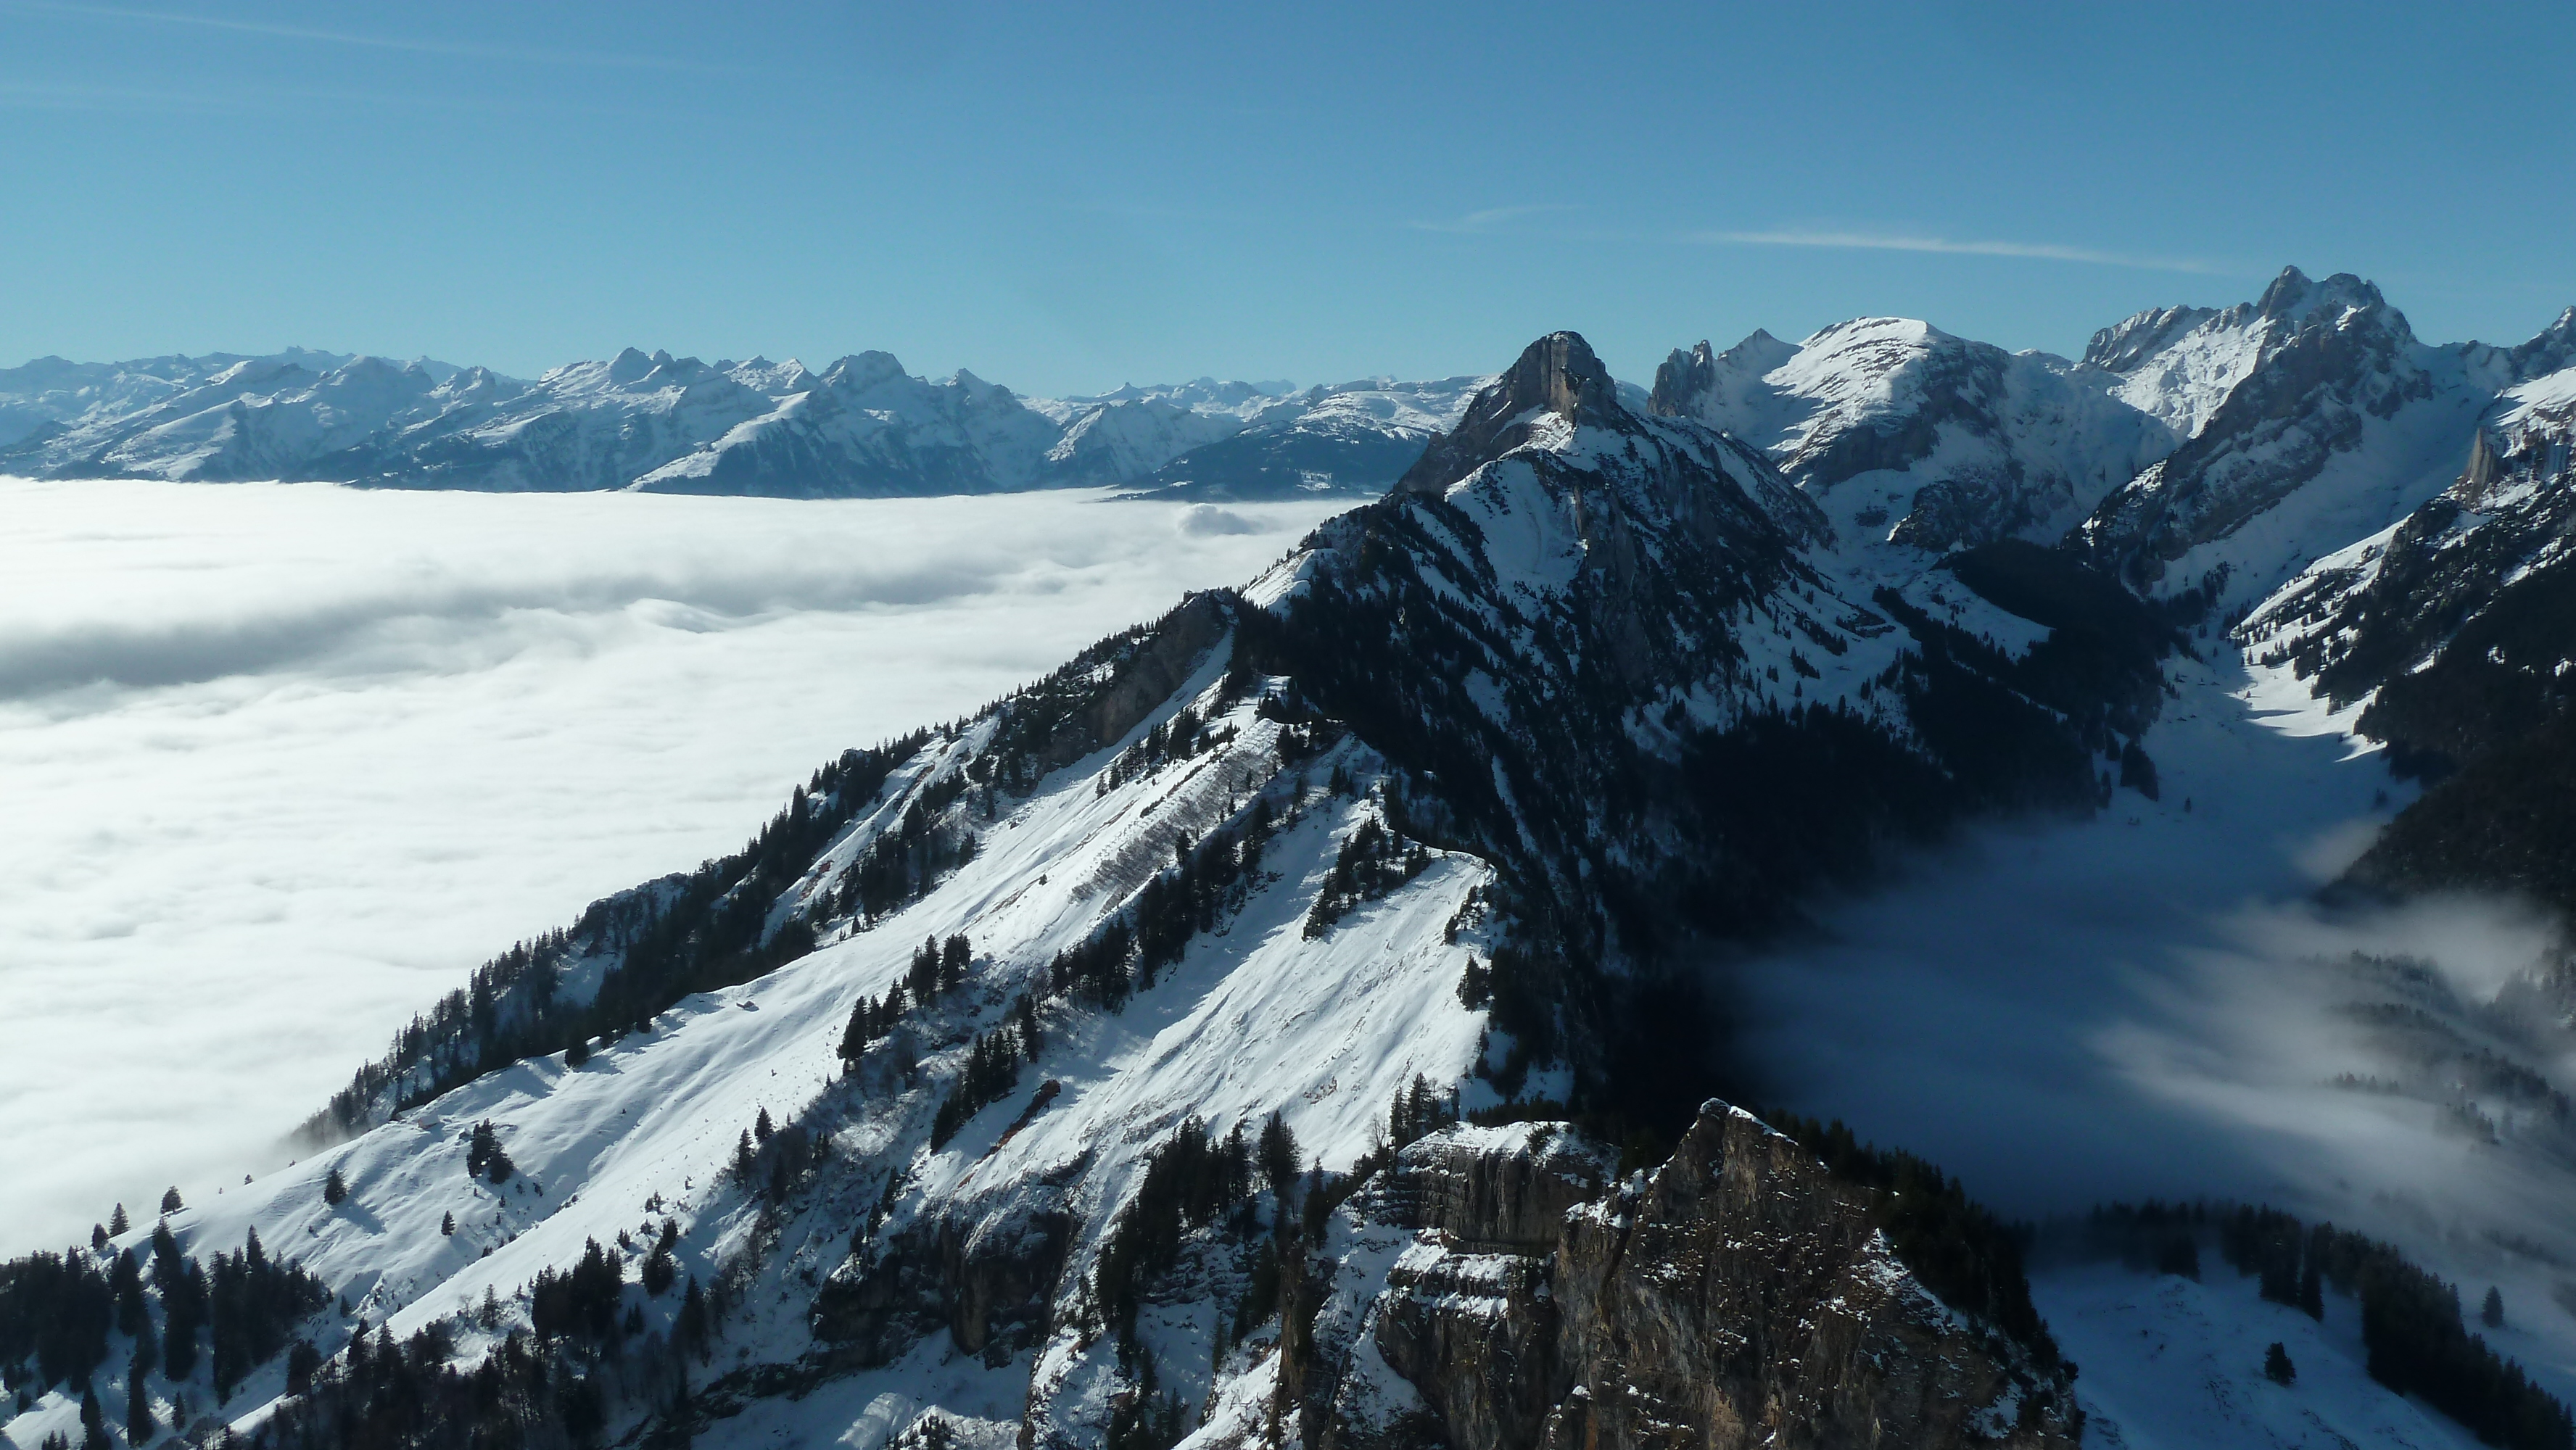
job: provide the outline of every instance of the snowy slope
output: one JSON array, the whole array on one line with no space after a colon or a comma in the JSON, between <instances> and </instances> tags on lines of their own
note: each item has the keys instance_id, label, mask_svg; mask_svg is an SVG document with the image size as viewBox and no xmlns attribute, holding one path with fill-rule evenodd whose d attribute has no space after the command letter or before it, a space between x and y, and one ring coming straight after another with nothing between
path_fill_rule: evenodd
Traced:
<instances>
[{"instance_id":1,"label":"snowy slope","mask_svg":"<svg viewBox=\"0 0 2576 1450\"><path fill-rule=\"evenodd\" d=\"M353 362L351 356L291 349L254 358L224 353L191 358L177 355L109 363L77 363L51 356L0 371L0 448L9 447L40 433L76 430L84 425L131 415L193 387L243 362L254 362L269 368L292 365L317 374ZM441 382L458 369L423 358L419 363Z\"/></svg>"},{"instance_id":2,"label":"snowy slope","mask_svg":"<svg viewBox=\"0 0 2576 1450\"><path fill-rule=\"evenodd\" d=\"M1659 370L1653 406L1660 413L1694 418L1761 446L1856 539L1884 539L1903 551L1888 567L1900 573L1921 556L2007 537L2053 540L2140 467L2172 447L2176 434L2115 395L2113 374L2038 353L2010 354L1904 318L1863 318L1824 329L1793 347L1759 332L1720 355L1703 342L1687 353L1676 351Z\"/></svg>"},{"instance_id":3,"label":"snowy slope","mask_svg":"<svg viewBox=\"0 0 2576 1450\"><path fill-rule=\"evenodd\" d=\"M2066 1351L2083 1367L2077 1398L2088 1413L2087 1442L2114 1450L2272 1450L2276 1447L2313 1447L2317 1450L2467 1450L2478 1443L2463 1427L2369 1379L2353 1301L2330 1295L2324 1322L2258 1297L2256 1282L2220 1268L2201 1281L2131 1272L2114 1265L2086 1265L2040 1274L2034 1278L2034 1296ZM2266 1348L2282 1343L2296 1373L2292 1384L2276 1384L2263 1375Z\"/></svg>"},{"instance_id":4,"label":"snowy slope","mask_svg":"<svg viewBox=\"0 0 2576 1450\"><path fill-rule=\"evenodd\" d=\"M2220 613L2237 618L2317 558L2394 523L2438 493L2455 474L2480 418L2514 384L2560 365L2565 321L2510 351L2475 343L2428 346L2369 282L2343 273L2316 282L2290 267L2256 301L2205 318L2176 337L2124 353L2123 399L2191 429L2180 446L2101 503L2079 532L2086 548L2140 586L2167 595L2194 589Z\"/></svg>"},{"instance_id":5,"label":"snowy slope","mask_svg":"<svg viewBox=\"0 0 2576 1450\"><path fill-rule=\"evenodd\" d=\"M1685 1006L1653 995L1658 954L1780 926L1798 895L1865 866L1797 833L1798 818L1848 810L1861 835L1902 838L1989 809L2149 812L2111 787L2110 761L2208 735L2242 683L2220 666L2171 663L2169 629L2130 595L2082 607L2069 556L2018 543L1941 561L1950 544L2040 534L2177 416L2119 400L2115 371L1967 345L1918 324L1871 320L1808 339L1677 358L1645 414L1572 333L1547 336L1463 402L1385 500L1333 521L1239 594L1204 595L973 718L908 739L873 777L858 751L829 768L741 855L603 902L502 991L489 1021L605 1031L586 1062L547 1052L403 1103L440 1058L396 1062L348 1123L356 1137L173 1217L192 1251L232 1247L252 1228L398 1334L445 1324L469 1364L530 1313L526 1287L602 1242L633 1259L667 1230L686 1274L715 1291L722 1338L692 1407L643 1390L612 1403L612 1430L885 1442L934 1402L976 1441L1102 1442L1174 1395L1210 1444L1247 1442L1288 1382L1292 1320L1237 1345L1230 1314L1255 1292L1239 1243L1288 1204L1256 1184L1219 1228L1185 1229L1130 1330L1103 1323L1169 1145L1280 1120L1325 1170L1372 1163L1408 1085L1470 1109L1515 1096L1639 1107L1661 1083L1657 1031L1698 1031ZM1058 422L970 376L926 384L876 353L849 359L639 487L970 486ZM2312 1335L2324 1419L2248 1401L2233 1376L2247 1316L2069 1279L2062 1298L2097 1411L2142 1445L2323 1426L2361 1441L2407 1423ZM619 994L672 959L653 932L704 886L685 944L749 925L742 949L694 968L715 982L636 1022ZM2257 510L2315 556L2380 497L2331 470L2309 504ZM1332 1219L1322 1273L1390 1286L1408 1243ZM1378 1396L1356 1423L1394 1425L1428 1403L1362 1339L1346 1382ZM2108 360L2144 368L2210 324L2186 314L2132 327ZM891 1028L843 1053L853 1007L902 983L913 996ZM502 1184L466 1174L469 1130L488 1118L519 1172ZM678 1333L679 1294L618 1290L650 1344ZM954 987L927 987L912 954L955 933L973 942ZM1953 539L1930 534L1976 468L2004 481ZM2214 1412L2170 1392L2159 1333L2187 1346ZM277 1411L274 1365L224 1415L246 1431ZM1908 498L1910 534L1843 502L1876 487ZM22 1446L72 1413L59 1390L7 1428ZM1348 411L1400 423L1422 407L1379 387ZM2211 539L2248 550L2264 537L2240 520ZM328 1313L308 1331L336 1349L349 1319ZM477 1053L461 1024L440 1051ZM2199 438L2244 397L2241 377Z\"/></svg>"},{"instance_id":6,"label":"snowy slope","mask_svg":"<svg viewBox=\"0 0 2576 1450\"><path fill-rule=\"evenodd\" d=\"M1034 1392L1051 1423L1095 1431L1127 1376L1106 1343L1063 1337L1091 1261L1154 1150L1189 1118L1223 1131L1277 1111L1315 1164L1343 1171L1381 1140L1389 1104L1418 1077L1486 1103L1497 1093L1476 1075L1513 1045L1460 986L1495 947L1490 859L1408 845L1327 916L1317 906L1359 849L1424 808L1424 781L1300 698L1331 683L1247 673L1237 652L1244 614L1330 593L1366 559L1354 536L1326 533L1276 568L1240 603L1204 599L1061 683L1097 736L1068 758L1015 723L1056 696L1030 695L921 742L866 799L832 803L835 833L786 879L760 875L769 939L810 929L818 945L743 983L685 997L575 1066L561 1052L492 1071L265 1179L228 1187L170 1218L186 1249L199 1255L237 1246L249 1231L321 1276L358 1316L402 1334L443 1320L469 1354L493 1342L477 1317L488 1290L517 1318L539 1269L569 1265L590 1240L646 1242L672 1221L688 1272L725 1290L729 1363L746 1368L857 1354L856 1368L909 1355L932 1331L900 1296L935 1244L985 1244L950 1271L1020 1285L960 1339L987 1367L960 1401L994 1406ZM1580 626L1587 554L1659 549L1677 566L1726 558L1727 609L1758 606L1795 576L1787 539L1756 498L1811 524L1761 461L1688 424L1648 422L1608 404L1537 426L1445 488L1447 513L1484 541L1438 563L1440 587L1503 631L1515 675ZM1050 964L1124 920L1143 930L1178 858L1235 860L1236 841L1258 846L1258 865L1205 898L1178 953L1114 1011L1050 976ZM845 1070L839 1052L853 1003L903 979L917 941L967 933L975 956L963 987L917 1005ZM934 1150L929 1136L978 1035L1013 1021L1023 993L1033 1002L1041 1046L1007 1092ZM762 1113L832 1145L777 1202L726 1165ZM972 836L967 860L938 845L915 900L852 916L854 882L890 841L960 842ZM1166 1375L1208 1390L1217 1319L1164 1325ZM599 992L619 946L594 935L549 970L566 1002ZM489 1119L518 1172L500 1185L467 1174L468 1129ZM1739 666L1702 706L1738 711L1784 686ZM1504 806L1508 829L1548 850L1561 830L1531 802ZM224 1414L247 1429L281 1383L271 1365ZM1514 1069L1515 1088L1563 1094L1566 1071L1543 1056ZM1518 680L1496 706L1532 726L1545 694ZM69 1403L57 1391L9 1431L40 1435ZM628 1291L649 1326L670 1326L677 1303ZM335 1350L353 1321L332 1313L306 1331ZM1028 1356L1045 1344L1050 1370L1032 1391ZM336 1207L321 1192L335 1170L351 1191ZM1734 556L1696 552L1736 532Z\"/></svg>"},{"instance_id":7,"label":"snowy slope","mask_svg":"<svg viewBox=\"0 0 2576 1450\"><path fill-rule=\"evenodd\" d=\"M1459 377L1421 384L1378 379L1312 388L1290 397L1262 402L1246 415L1244 427L1220 439L1177 454L1152 472L1153 484L1198 499L1250 499L1320 491L1377 492L1392 484L1415 460L1431 437L1453 425L1474 394L1493 380L1489 377Z\"/></svg>"}]
</instances>

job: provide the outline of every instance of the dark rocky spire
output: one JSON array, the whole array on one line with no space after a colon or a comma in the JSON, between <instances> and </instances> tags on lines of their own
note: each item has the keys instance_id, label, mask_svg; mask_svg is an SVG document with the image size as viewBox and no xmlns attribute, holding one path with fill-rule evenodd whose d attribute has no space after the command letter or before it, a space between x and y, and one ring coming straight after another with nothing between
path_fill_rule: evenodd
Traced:
<instances>
[{"instance_id":1,"label":"dark rocky spire","mask_svg":"<svg viewBox=\"0 0 2576 1450\"><path fill-rule=\"evenodd\" d=\"M1533 413L1547 414L1578 423L1610 424L1626 416L1609 375L1581 335L1560 330L1532 342L1503 376L1478 394L1453 432L1435 441L1396 485L1399 492L1441 492L1483 464L1528 440Z\"/></svg>"}]
</instances>

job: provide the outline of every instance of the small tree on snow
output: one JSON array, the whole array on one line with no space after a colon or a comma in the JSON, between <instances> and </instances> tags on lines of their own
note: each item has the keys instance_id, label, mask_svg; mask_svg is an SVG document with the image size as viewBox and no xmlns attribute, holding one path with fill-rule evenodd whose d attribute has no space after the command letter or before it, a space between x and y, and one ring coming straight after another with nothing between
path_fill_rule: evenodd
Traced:
<instances>
[{"instance_id":1,"label":"small tree on snow","mask_svg":"<svg viewBox=\"0 0 2576 1450\"><path fill-rule=\"evenodd\" d=\"M327 1205L336 1207L346 1200L349 1192L344 1178L340 1170L335 1167L328 1174L324 1188L324 1198Z\"/></svg>"}]
</instances>

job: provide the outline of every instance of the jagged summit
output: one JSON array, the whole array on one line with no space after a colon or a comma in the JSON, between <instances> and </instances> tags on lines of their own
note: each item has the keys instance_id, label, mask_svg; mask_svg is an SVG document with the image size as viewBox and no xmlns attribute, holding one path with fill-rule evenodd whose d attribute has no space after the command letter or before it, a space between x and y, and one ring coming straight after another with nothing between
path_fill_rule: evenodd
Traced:
<instances>
[{"instance_id":1,"label":"jagged summit","mask_svg":"<svg viewBox=\"0 0 2576 1450\"><path fill-rule=\"evenodd\" d=\"M2304 325L2324 314L2384 308L2388 305L2378 288L2372 283L2351 273L2335 273L2321 281L2313 280L2295 266L2285 266L2253 306L2260 317Z\"/></svg>"},{"instance_id":2,"label":"jagged summit","mask_svg":"<svg viewBox=\"0 0 2576 1450\"><path fill-rule=\"evenodd\" d=\"M1469 474L1475 467L1527 441L1542 417L1574 426L1613 426L1628 413L1618 400L1616 384L1581 335L1560 330L1533 341L1498 380L1479 392L1451 433L1431 443L1420 460L1397 482L1399 492L1438 493Z\"/></svg>"},{"instance_id":3,"label":"jagged summit","mask_svg":"<svg viewBox=\"0 0 2576 1450\"><path fill-rule=\"evenodd\" d=\"M2126 374L2170 345L2174 340L2219 314L2216 309L2191 306L2173 306L2143 311L2093 334L2080 360L2082 366Z\"/></svg>"}]
</instances>

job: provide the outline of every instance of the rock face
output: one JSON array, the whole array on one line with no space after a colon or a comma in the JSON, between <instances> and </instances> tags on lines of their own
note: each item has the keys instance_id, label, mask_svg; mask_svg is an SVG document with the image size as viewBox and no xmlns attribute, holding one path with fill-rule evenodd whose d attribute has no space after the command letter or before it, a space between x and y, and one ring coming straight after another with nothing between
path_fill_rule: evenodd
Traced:
<instances>
[{"instance_id":1,"label":"rock face","mask_svg":"<svg viewBox=\"0 0 2576 1450\"><path fill-rule=\"evenodd\" d=\"M1706 342L1671 354L1657 371L1649 408L1659 416L1690 418L1765 448L1783 474L1862 534L1934 554L2008 537L2047 542L2082 515L2109 489L2174 444L2168 430L2113 396L2114 373L2037 354L2014 354L1903 318L1862 318L1828 327L1793 346L1759 332L1720 354Z\"/></svg>"},{"instance_id":2,"label":"rock face","mask_svg":"<svg viewBox=\"0 0 2576 1450\"><path fill-rule=\"evenodd\" d=\"M1564 1126L1448 1129L1404 1150L1394 1167L1346 1205L1327 1242L1331 1270L1312 1290L1313 1329L1282 1370L1310 1446L1446 1445L1461 1450L1613 1450L1618 1447L2073 1445L2079 1433L2065 1379L2039 1369L2022 1349L1940 1304L1894 1257L1858 1191L1831 1178L1809 1152L1742 1111L1712 1101L1665 1165L1606 1189L1608 1157Z\"/></svg>"},{"instance_id":3,"label":"rock face","mask_svg":"<svg viewBox=\"0 0 2576 1450\"><path fill-rule=\"evenodd\" d=\"M1531 344L1498 382L1480 392L1452 432L1431 442L1421 459L1397 482L1398 491L1438 495L1487 461L1533 439L1542 426L1568 427L1580 424L1614 426L1626 416L1612 379L1581 335L1557 331Z\"/></svg>"},{"instance_id":4,"label":"rock face","mask_svg":"<svg viewBox=\"0 0 2576 1450\"><path fill-rule=\"evenodd\" d=\"M914 1221L828 1280L815 1300L810 1321L817 1340L829 1349L824 1358L838 1368L869 1368L887 1364L942 1327L958 1350L998 1367L1029 1348L1042 1332L1063 1266L1072 1223L1052 1185L1041 1185L1037 1193Z\"/></svg>"}]
</instances>

